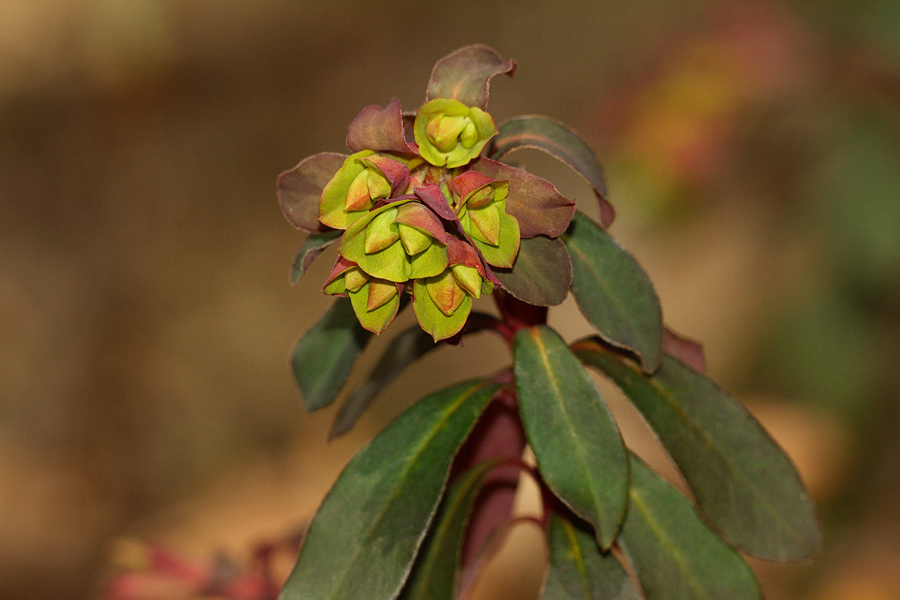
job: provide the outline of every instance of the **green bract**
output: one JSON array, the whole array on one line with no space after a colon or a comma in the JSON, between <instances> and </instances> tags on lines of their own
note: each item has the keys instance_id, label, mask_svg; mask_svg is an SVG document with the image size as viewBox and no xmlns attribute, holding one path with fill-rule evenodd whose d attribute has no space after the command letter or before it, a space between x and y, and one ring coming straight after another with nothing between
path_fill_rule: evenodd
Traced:
<instances>
[{"instance_id":1,"label":"green bract","mask_svg":"<svg viewBox=\"0 0 900 600\"><path fill-rule=\"evenodd\" d=\"M405 187L409 175L407 167L401 163L377 154L370 150L364 150L348 157L334 176L324 187L319 206L319 219L323 224L336 229L345 229L369 211L378 200L390 198L398 186Z\"/></svg>"},{"instance_id":2,"label":"green bract","mask_svg":"<svg viewBox=\"0 0 900 600\"><path fill-rule=\"evenodd\" d=\"M490 138L498 134L492 116L478 107L469 107L456 100L447 98L435 98L421 107L415 116L414 135L421 156L430 163L438 167L454 168L463 166L478 156Z\"/></svg>"},{"instance_id":3,"label":"green bract","mask_svg":"<svg viewBox=\"0 0 900 600\"><path fill-rule=\"evenodd\" d=\"M451 187L455 208L463 228L489 264L496 267L511 268L515 261L520 241L520 231L518 221L507 213L505 200L508 194L509 184L505 181L497 181L475 171L467 171L453 180Z\"/></svg>"},{"instance_id":4,"label":"green bract","mask_svg":"<svg viewBox=\"0 0 900 600\"><path fill-rule=\"evenodd\" d=\"M400 290L396 283L369 276L356 265L340 258L323 289L327 294L349 296L354 312L363 328L379 335L392 322L398 311L400 300Z\"/></svg>"},{"instance_id":5,"label":"green bract","mask_svg":"<svg viewBox=\"0 0 900 600\"><path fill-rule=\"evenodd\" d=\"M401 200L373 210L357 220L348 228L342 239L340 251L343 257L356 264L368 275L386 280L400 283L413 279L438 275L448 266L447 248L447 235L439 219L424 205L414 200Z\"/></svg>"}]
</instances>

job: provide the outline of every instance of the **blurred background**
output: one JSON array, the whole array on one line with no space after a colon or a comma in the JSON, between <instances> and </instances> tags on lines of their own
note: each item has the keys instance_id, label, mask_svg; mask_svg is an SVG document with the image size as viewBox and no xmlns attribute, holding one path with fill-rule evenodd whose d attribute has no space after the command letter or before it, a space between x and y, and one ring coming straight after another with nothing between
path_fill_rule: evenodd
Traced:
<instances>
[{"instance_id":1,"label":"blurred background","mask_svg":"<svg viewBox=\"0 0 900 600\"><path fill-rule=\"evenodd\" d=\"M292 290L287 274L303 236L284 221L275 200L275 176L315 151L342 151L347 125L362 107L398 97L407 110L419 106L433 62L461 45L484 42L520 64L515 79L494 79L490 110L496 119L536 112L567 122L590 142L604 166L618 218L610 231L636 256L657 286L669 326L705 343L710 374L750 407L791 454L815 497L826 534L823 552L812 565L773 565L753 560L769 599L895 599L900 597L900 168L900 3L889 0L767 2L760 0L614 3L458 0L450 5L410 0L354 1L0 0L0 598L101 598L117 569L145 565L147 542L158 542L189 564L247 566L254 549L298 532L351 454L413 399L469 373L490 373L508 361L500 341L474 336L464 349L442 348L390 387L350 436L325 443L334 409L303 415L287 364L290 347L331 302L318 292L331 260L326 257ZM484 598L536 598L541 578L540 536L526 532L512 540L485 582ZM517 157L591 212L587 185L542 156L523 152ZM550 320L571 340L589 331L569 301ZM136 591L160 598L189 598L177 581L141 580ZM648 435L623 403L611 399L633 444L645 444ZM350 379L357 382L386 340L379 339Z\"/></svg>"}]
</instances>

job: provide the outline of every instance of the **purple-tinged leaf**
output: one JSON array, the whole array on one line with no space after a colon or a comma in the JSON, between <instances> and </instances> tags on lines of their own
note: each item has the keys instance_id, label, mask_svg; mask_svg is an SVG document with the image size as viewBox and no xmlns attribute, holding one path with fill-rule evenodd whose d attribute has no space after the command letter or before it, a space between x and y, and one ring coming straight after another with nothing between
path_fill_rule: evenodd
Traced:
<instances>
[{"instance_id":1,"label":"purple-tinged leaf","mask_svg":"<svg viewBox=\"0 0 900 600\"><path fill-rule=\"evenodd\" d=\"M311 233L306 239L296 255L293 264L291 272L291 284L296 285L317 257L329 246L337 241L343 232L339 230L330 230L319 233Z\"/></svg>"},{"instance_id":2,"label":"purple-tinged leaf","mask_svg":"<svg viewBox=\"0 0 900 600\"><path fill-rule=\"evenodd\" d=\"M417 149L406 141L400 103L398 99L394 97L385 108L375 105L366 106L350 124L346 141L348 148L354 153L364 150L371 150L383 152L394 152L408 154L415 154Z\"/></svg>"},{"instance_id":3,"label":"purple-tinged leaf","mask_svg":"<svg viewBox=\"0 0 900 600\"><path fill-rule=\"evenodd\" d=\"M399 207L396 222L408 225L416 228L424 232L441 243L446 245L448 242L448 236L443 225L434 212L423 203L416 202L404 203Z\"/></svg>"},{"instance_id":4,"label":"purple-tinged leaf","mask_svg":"<svg viewBox=\"0 0 900 600\"><path fill-rule=\"evenodd\" d=\"M468 106L475 106L485 110L488 104L490 79L497 75L505 73L512 77L516 69L516 63L511 60L504 61L496 51L486 45L470 45L457 50L437 62L432 72L426 93L426 101L437 98L447 98L454 99Z\"/></svg>"},{"instance_id":5,"label":"purple-tinged leaf","mask_svg":"<svg viewBox=\"0 0 900 600\"><path fill-rule=\"evenodd\" d=\"M284 172L278 177L278 200L285 218L296 228L312 233L325 231L329 229L319 222L319 202L324 188L343 164L347 156L335 153L319 153L305 159L292 169Z\"/></svg>"},{"instance_id":6,"label":"purple-tinged leaf","mask_svg":"<svg viewBox=\"0 0 900 600\"><path fill-rule=\"evenodd\" d=\"M566 245L573 267L572 293L581 312L607 342L633 352L639 359L645 372L651 373L658 367L662 349L663 327L661 306L651 282L635 259L627 252L607 233L583 213L578 212L573 219L569 229L562 238Z\"/></svg>"},{"instance_id":7,"label":"purple-tinged leaf","mask_svg":"<svg viewBox=\"0 0 900 600\"><path fill-rule=\"evenodd\" d=\"M591 534L583 529L581 525L555 512L550 518L547 533L550 563L541 595L542 600L642 600L643 597L627 572L618 561L613 552L601 552Z\"/></svg>"},{"instance_id":8,"label":"purple-tinged leaf","mask_svg":"<svg viewBox=\"0 0 900 600\"><path fill-rule=\"evenodd\" d=\"M516 388L523 425L542 477L554 495L594 528L597 544L608 550L615 540L627 507L628 481L628 458L616 423L596 386L584 367L559 335L552 328L543 325L519 330L514 337L514 367Z\"/></svg>"},{"instance_id":9,"label":"purple-tinged leaf","mask_svg":"<svg viewBox=\"0 0 900 600\"><path fill-rule=\"evenodd\" d=\"M353 365L371 337L371 333L362 328L355 315L350 300L346 298L338 298L322 318L302 336L292 351L291 362L293 372L301 393L304 408L309 412L321 409L331 404L345 383Z\"/></svg>"},{"instance_id":10,"label":"purple-tinged leaf","mask_svg":"<svg viewBox=\"0 0 900 600\"><path fill-rule=\"evenodd\" d=\"M556 237L565 231L575 211L575 203L561 195L552 183L542 178L517 168L486 158L480 158L471 166L474 170L496 180L509 181L509 187L506 199L506 211L519 222L520 234L523 238L531 238L540 235Z\"/></svg>"},{"instance_id":11,"label":"purple-tinged leaf","mask_svg":"<svg viewBox=\"0 0 900 600\"><path fill-rule=\"evenodd\" d=\"M449 185L452 192L459 197L460 201L464 201L471 193L495 182L496 180L480 172L471 170L467 170L452 180Z\"/></svg>"},{"instance_id":12,"label":"purple-tinged leaf","mask_svg":"<svg viewBox=\"0 0 900 600\"><path fill-rule=\"evenodd\" d=\"M643 415L679 468L695 497L700 511L725 541L754 556L772 560L798 560L810 557L818 548L820 534L811 500L789 458L752 415L738 402L710 380L672 357L663 356L659 369L652 375L646 375L635 365L612 352L598 339L590 338L573 344L572 349L584 363L599 369L617 384Z\"/></svg>"},{"instance_id":13,"label":"purple-tinged leaf","mask_svg":"<svg viewBox=\"0 0 900 600\"><path fill-rule=\"evenodd\" d=\"M377 155L373 155L363 159L364 163L373 165L383 174L390 184L391 188L390 197L394 197L399 195L406 190L409 180L409 169L407 165L385 156Z\"/></svg>"},{"instance_id":14,"label":"purple-tinged leaf","mask_svg":"<svg viewBox=\"0 0 900 600\"><path fill-rule=\"evenodd\" d=\"M551 306L560 304L567 296L572 280L572 264L565 246L560 239L538 236L521 240L517 256L512 269L494 269L494 274L506 291L516 298L526 303L541 306Z\"/></svg>"},{"instance_id":15,"label":"purple-tinged leaf","mask_svg":"<svg viewBox=\"0 0 900 600\"><path fill-rule=\"evenodd\" d=\"M497 161L516 149L531 148L543 151L565 163L582 176L592 188L599 203L601 225L607 229L614 219L615 213L612 205L608 203L605 177L594 153L581 137L559 122L540 116L523 116L510 119L499 126L499 133L493 140L487 155Z\"/></svg>"},{"instance_id":16,"label":"purple-tinged leaf","mask_svg":"<svg viewBox=\"0 0 900 600\"><path fill-rule=\"evenodd\" d=\"M662 343L662 348L663 352L675 358L696 371L701 375L706 373L706 365L704 353L702 345L696 341L679 335L667 328L664 331Z\"/></svg>"},{"instance_id":17,"label":"purple-tinged leaf","mask_svg":"<svg viewBox=\"0 0 900 600\"><path fill-rule=\"evenodd\" d=\"M451 222L458 222L458 217L451 207L449 201L440 189L439 185L430 184L415 188L414 195L418 198L440 217Z\"/></svg>"},{"instance_id":18,"label":"purple-tinged leaf","mask_svg":"<svg viewBox=\"0 0 900 600\"><path fill-rule=\"evenodd\" d=\"M524 468L520 462L526 443L525 435L522 429L515 394L512 389L506 388L498 393L484 412L454 462L451 481L455 474L464 473L493 458L503 458L505 463L493 469L487 477L470 518L460 560L462 570L458 584L459 598L467 598L491 554L492 541L500 528L511 520L519 480ZM472 322L479 313L473 313L469 320L466 333L471 333Z\"/></svg>"},{"instance_id":19,"label":"purple-tinged leaf","mask_svg":"<svg viewBox=\"0 0 900 600\"><path fill-rule=\"evenodd\" d=\"M453 458L500 385L483 381L468 381L429 395L411 406L351 459L323 501L310 525L297 562L279 596L279 600L390 600L396 597L408 575L444 492Z\"/></svg>"},{"instance_id":20,"label":"purple-tinged leaf","mask_svg":"<svg viewBox=\"0 0 900 600\"><path fill-rule=\"evenodd\" d=\"M740 554L717 538L697 515L689 501L636 457L631 455L631 481L628 511L617 541L642 587L647 600L721 600L762 600L762 594L754 574Z\"/></svg>"},{"instance_id":21,"label":"purple-tinged leaf","mask_svg":"<svg viewBox=\"0 0 900 600\"><path fill-rule=\"evenodd\" d=\"M454 600L457 596L461 552L467 525L479 494L485 486L485 479L494 468L502 462L495 458L481 463L453 481L437 512L432 529L425 540L399 600Z\"/></svg>"}]
</instances>

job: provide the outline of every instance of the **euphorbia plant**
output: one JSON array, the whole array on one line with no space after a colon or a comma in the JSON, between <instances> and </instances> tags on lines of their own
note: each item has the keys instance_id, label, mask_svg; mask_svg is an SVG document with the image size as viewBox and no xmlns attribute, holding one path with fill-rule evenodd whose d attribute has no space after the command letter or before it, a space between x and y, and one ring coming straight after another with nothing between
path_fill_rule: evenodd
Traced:
<instances>
[{"instance_id":1,"label":"euphorbia plant","mask_svg":"<svg viewBox=\"0 0 900 600\"><path fill-rule=\"evenodd\" d=\"M655 290L637 262L606 232L613 218L601 169L589 147L567 127L543 117L518 117L497 125L487 109L489 80L517 68L486 46L460 48L435 64L422 105L415 113L402 113L399 101L364 108L348 128L349 155L323 153L309 157L279 177L279 199L287 220L310 234L294 260L294 282L329 245L337 246L337 257L322 289L337 298L331 308L297 343L291 360L307 411L323 408L338 398L349 373L373 333L381 334L411 301L418 324L397 334L365 381L344 400L331 434L345 433L385 385L428 351L478 331L499 334L512 352L511 366L488 378L470 379L417 401L355 455L339 477L313 519L295 567L281 593L281 599L330 600L450 599L467 595L481 567L510 525L524 519L545 528L550 562L542 595L547 598L707 598L736 600L760 597L759 587L740 552L776 561L808 558L818 547L819 534L810 499L788 458L747 411L705 375L700 347L665 330ZM612 380L638 408L680 470L694 499L693 503L629 452L587 366ZM525 147L542 150L569 165L589 182L599 206L599 223L579 211L550 182L501 161L512 151ZM561 303L570 292L597 333L569 344L547 324L547 307ZM537 481L543 498L541 515L513 517L511 505L516 483L524 475ZM488 296L495 301L496 311L475 310ZM533 450L534 466L521 460L526 444Z\"/></svg>"}]
</instances>

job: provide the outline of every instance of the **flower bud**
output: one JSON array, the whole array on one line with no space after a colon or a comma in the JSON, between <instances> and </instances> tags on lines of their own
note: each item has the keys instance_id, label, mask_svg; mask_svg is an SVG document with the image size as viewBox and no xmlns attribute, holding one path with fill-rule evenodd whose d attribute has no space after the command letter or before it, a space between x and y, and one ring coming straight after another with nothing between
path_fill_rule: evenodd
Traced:
<instances>
[{"instance_id":1,"label":"flower bud","mask_svg":"<svg viewBox=\"0 0 900 600\"><path fill-rule=\"evenodd\" d=\"M447 98L435 98L421 107L417 113L414 125L414 136L421 156L430 163L438 167L454 168L465 165L479 155L489 139L498 133L492 117L486 112L477 107L469 107L456 100Z\"/></svg>"}]
</instances>

